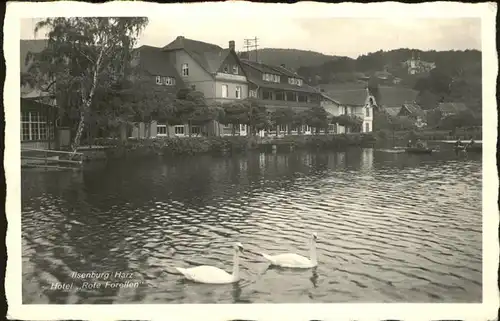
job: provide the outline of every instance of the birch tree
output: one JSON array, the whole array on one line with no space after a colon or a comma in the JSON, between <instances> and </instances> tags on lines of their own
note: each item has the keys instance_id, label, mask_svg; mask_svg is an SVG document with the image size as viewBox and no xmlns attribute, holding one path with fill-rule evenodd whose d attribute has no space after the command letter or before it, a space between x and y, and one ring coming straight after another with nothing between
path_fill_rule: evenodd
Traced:
<instances>
[{"instance_id":1,"label":"birch tree","mask_svg":"<svg viewBox=\"0 0 500 321\"><path fill-rule=\"evenodd\" d=\"M57 91L69 91L68 95L73 96L73 102L77 101L79 116L79 120L72 146L74 152L78 147L87 116L90 112L97 90L111 87L115 83L121 81L126 77L130 64L132 47L136 44L139 34L147 26L148 18L132 17L113 18L109 17L60 17L58 18L48 18L38 23L35 28L35 34L42 30L48 30L47 35L48 41L46 49L39 53L29 53L25 59L32 61L28 78L33 86L45 86L50 79L49 86L40 89L45 90L49 89L57 95Z\"/></svg>"}]
</instances>

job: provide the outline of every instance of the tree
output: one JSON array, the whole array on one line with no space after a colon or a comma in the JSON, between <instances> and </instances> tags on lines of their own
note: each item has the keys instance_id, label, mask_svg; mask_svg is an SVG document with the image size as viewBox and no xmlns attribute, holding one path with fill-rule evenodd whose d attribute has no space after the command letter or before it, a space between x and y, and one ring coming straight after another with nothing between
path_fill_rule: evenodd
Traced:
<instances>
[{"instance_id":1,"label":"tree","mask_svg":"<svg viewBox=\"0 0 500 321\"><path fill-rule=\"evenodd\" d=\"M477 126L481 123L479 119L478 121L470 111L463 111L455 115L451 115L441 120L439 127L443 129L455 130L457 128Z\"/></svg>"},{"instance_id":2,"label":"tree","mask_svg":"<svg viewBox=\"0 0 500 321\"><path fill-rule=\"evenodd\" d=\"M377 78L375 77L371 77L368 83L368 90L371 95L375 98L375 102L376 102L378 106L382 106L382 101L380 92L379 87L379 82Z\"/></svg>"},{"instance_id":3,"label":"tree","mask_svg":"<svg viewBox=\"0 0 500 321\"><path fill-rule=\"evenodd\" d=\"M219 116L219 122L226 125L229 124L233 125L232 131L232 135L235 136L236 127L242 124L248 124L249 122L248 106L247 106L241 101L234 101L228 102L223 104L222 107L224 112Z\"/></svg>"},{"instance_id":4,"label":"tree","mask_svg":"<svg viewBox=\"0 0 500 321\"><path fill-rule=\"evenodd\" d=\"M305 123L310 126L316 129L316 133L319 133L320 129L324 129L327 130L328 128L328 114L324 108L320 106L315 106L308 110L306 116Z\"/></svg>"},{"instance_id":5,"label":"tree","mask_svg":"<svg viewBox=\"0 0 500 321\"><path fill-rule=\"evenodd\" d=\"M439 126L442 118L442 114L440 110L436 108L437 109L428 110L426 116L426 121L428 126L432 128L435 128Z\"/></svg>"},{"instance_id":6,"label":"tree","mask_svg":"<svg viewBox=\"0 0 500 321\"><path fill-rule=\"evenodd\" d=\"M191 134L193 125L203 126L216 119L217 113L217 108L213 106L208 105L202 92L196 91L189 89L181 89L177 94L174 104L174 116L173 121L177 124L188 124L189 137Z\"/></svg>"},{"instance_id":7,"label":"tree","mask_svg":"<svg viewBox=\"0 0 500 321\"><path fill-rule=\"evenodd\" d=\"M423 108L421 109L428 110L432 110L438 107L439 101L440 101L440 97L434 93L427 89L423 89L425 90L420 91L416 99L417 104Z\"/></svg>"},{"instance_id":8,"label":"tree","mask_svg":"<svg viewBox=\"0 0 500 321\"><path fill-rule=\"evenodd\" d=\"M48 18L36 24L35 33L42 29L48 28L48 46L41 52L36 54L28 53L27 60L33 59L33 63L29 71L32 81L38 86L47 82L37 80L50 80L56 92L62 90L69 90L74 103L78 102L79 121L72 146L74 151L78 147L87 116L91 111L97 91L108 88L125 78L129 70L132 49L140 33L144 29L148 22L147 18L122 17L118 18L104 17L64 17L60 18ZM120 115L127 111L127 107L123 112L119 112Z\"/></svg>"},{"instance_id":9,"label":"tree","mask_svg":"<svg viewBox=\"0 0 500 321\"><path fill-rule=\"evenodd\" d=\"M243 103L248 115L247 120L248 120L247 124L250 128L248 135L255 135L258 131L263 130L268 128L270 124L267 113L266 107L260 104L256 99L252 98L246 98Z\"/></svg>"},{"instance_id":10,"label":"tree","mask_svg":"<svg viewBox=\"0 0 500 321\"><path fill-rule=\"evenodd\" d=\"M271 121L274 127L275 125L277 129L276 131L276 135L280 134L279 133L279 126L284 125L284 126L288 126L288 134L291 130L291 128L294 118L294 111L290 108L279 108L271 113Z\"/></svg>"}]
</instances>

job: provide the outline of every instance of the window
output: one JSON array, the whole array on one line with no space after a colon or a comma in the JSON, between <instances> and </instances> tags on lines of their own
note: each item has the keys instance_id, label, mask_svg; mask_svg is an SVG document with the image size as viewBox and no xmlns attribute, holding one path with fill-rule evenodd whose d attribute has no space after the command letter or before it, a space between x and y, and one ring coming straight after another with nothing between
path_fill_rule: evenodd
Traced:
<instances>
[{"instance_id":1,"label":"window","mask_svg":"<svg viewBox=\"0 0 500 321\"><path fill-rule=\"evenodd\" d=\"M285 93L283 92L276 92L276 98L274 99L282 101L285 100Z\"/></svg>"},{"instance_id":2,"label":"window","mask_svg":"<svg viewBox=\"0 0 500 321\"><path fill-rule=\"evenodd\" d=\"M244 124L240 124L239 127L240 127L240 131L246 131L246 125Z\"/></svg>"},{"instance_id":3,"label":"window","mask_svg":"<svg viewBox=\"0 0 500 321\"><path fill-rule=\"evenodd\" d=\"M21 141L35 141L51 139L54 137L52 126L48 126L47 121L45 116L37 112L23 112L21 115Z\"/></svg>"},{"instance_id":4,"label":"window","mask_svg":"<svg viewBox=\"0 0 500 321\"><path fill-rule=\"evenodd\" d=\"M370 117L370 110L368 106L366 109L366 117Z\"/></svg>"},{"instance_id":5,"label":"window","mask_svg":"<svg viewBox=\"0 0 500 321\"><path fill-rule=\"evenodd\" d=\"M338 124L329 124L328 127L329 132L332 133L336 133L337 129L336 131L336 125Z\"/></svg>"},{"instance_id":6,"label":"window","mask_svg":"<svg viewBox=\"0 0 500 321\"><path fill-rule=\"evenodd\" d=\"M311 131L311 127L308 125L304 125L304 132L310 132Z\"/></svg>"},{"instance_id":7,"label":"window","mask_svg":"<svg viewBox=\"0 0 500 321\"><path fill-rule=\"evenodd\" d=\"M185 63L183 64L182 65L182 76L189 76L189 70L188 65L189 64Z\"/></svg>"},{"instance_id":8,"label":"window","mask_svg":"<svg viewBox=\"0 0 500 321\"><path fill-rule=\"evenodd\" d=\"M156 83L157 85L161 85L162 84L162 80L160 76L156 76Z\"/></svg>"},{"instance_id":9,"label":"window","mask_svg":"<svg viewBox=\"0 0 500 321\"><path fill-rule=\"evenodd\" d=\"M191 85L191 88L194 92L196 89L196 85Z\"/></svg>"},{"instance_id":10,"label":"window","mask_svg":"<svg viewBox=\"0 0 500 321\"><path fill-rule=\"evenodd\" d=\"M157 127L157 136L167 136L167 127L166 125L162 125L158 124Z\"/></svg>"},{"instance_id":11,"label":"window","mask_svg":"<svg viewBox=\"0 0 500 321\"><path fill-rule=\"evenodd\" d=\"M279 83L280 81L280 77L281 76L272 74L264 73L262 79L265 81L274 82Z\"/></svg>"},{"instance_id":12,"label":"window","mask_svg":"<svg viewBox=\"0 0 500 321\"><path fill-rule=\"evenodd\" d=\"M168 86L172 86L175 85L175 78L171 77L162 77L162 78L159 82L159 76L157 76L157 80L156 81L158 85L163 84Z\"/></svg>"},{"instance_id":13,"label":"window","mask_svg":"<svg viewBox=\"0 0 500 321\"><path fill-rule=\"evenodd\" d=\"M281 132L286 132L286 125L279 125L278 127L278 131Z\"/></svg>"},{"instance_id":14,"label":"window","mask_svg":"<svg viewBox=\"0 0 500 321\"><path fill-rule=\"evenodd\" d=\"M307 95L301 94L299 94L298 97L298 101L301 102L307 102L308 100L308 99Z\"/></svg>"},{"instance_id":15,"label":"window","mask_svg":"<svg viewBox=\"0 0 500 321\"><path fill-rule=\"evenodd\" d=\"M295 78L291 77L288 78L288 83L292 85L295 85L302 86L303 81L302 80L302 79Z\"/></svg>"},{"instance_id":16,"label":"window","mask_svg":"<svg viewBox=\"0 0 500 321\"><path fill-rule=\"evenodd\" d=\"M263 96L263 99L267 100L271 100L273 99L272 96L272 92L270 91L264 91L262 92Z\"/></svg>"},{"instance_id":17,"label":"window","mask_svg":"<svg viewBox=\"0 0 500 321\"><path fill-rule=\"evenodd\" d=\"M237 65L233 65L233 74L238 74L239 73L239 69Z\"/></svg>"},{"instance_id":18,"label":"window","mask_svg":"<svg viewBox=\"0 0 500 321\"><path fill-rule=\"evenodd\" d=\"M227 74L228 72L229 74L229 66L227 65L226 64L223 68L223 72Z\"/></svg>"},{"instance_id":19,"label":"window","mask_svg":"<svg viewBox=\"0 0 500 321\"><path fill-rule=\"evenodd\" d=\"M287 92L286 95L286 100L289 101L297 101L296 93L292 92Z\"/></svg>"},{"instance_id":20,"label":"window","mask_svg":"<svg viewBox=\"0 0 500 321\"><path fill-rule=\"evenodd\" d=\"M228 96L228 86L226 85L222 85L222 90L221 95L223 98L227 98Z\"/></svg>"},{"instance_id":21,"label":"window","mask_svg":"<svg viewBox=\"0 0 500 321\"><path fill-rule=\"evenodd\" d=\"M373 98L371 97L370 96L369 101L370 106L373 105Z\"/></svg>"},{"instance_id":22,"label":"window","mask_svg":"<svg viewBox=\"0 0 500 321\"><path fill-rule=\"evenodd\" d=\"M367 123L365 125L365 132L370 132L370 125L371 124Z\"/></svg>"},{"instance_id":23,"label":"window","mask_svg":"<svg viewBox=\"0 0 500 321\"><path fill-rule=\"evenodd\" d=\"M239 99L243 98L241 96L241 88L242 87L238 86L237 85L235 93L235 97L238 99Z\"/></svg>"},{"instance_id":24,"label":"window","mask_svg":"<svg viewBox=\"0 0 500 321\"><path fill-rule=\"evenodd\" d=\"M257 94L256 90L249 90L249 96L252 97L257 98Z\"/></svg>"},{"instance_id":25,"label":"window","mask_svg":"<svg viewBox=\"0 0 500 321\"><path fill-rule=\"evenodd\" d=\"M192 126L191 129L191 134L198 135L201 133L201 127L197 126Z\"/></svg>"},{"instance_id":26,"label":"window","mask_svg":"<svg viewBox=\"0 0 500 321\"><path fill-rule=\"evenodd\" d=\"M174 131L175 135L184 135L185 131L185 129L184 125L178 125L174 126Z\"/></svg>"}]
</instances>

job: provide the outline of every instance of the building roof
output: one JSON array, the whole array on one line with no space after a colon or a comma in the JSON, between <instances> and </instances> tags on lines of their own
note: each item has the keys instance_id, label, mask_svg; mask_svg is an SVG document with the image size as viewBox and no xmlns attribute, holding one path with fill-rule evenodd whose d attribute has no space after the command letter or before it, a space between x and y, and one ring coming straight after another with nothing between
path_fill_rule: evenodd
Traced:
<instances>
[{"instance_id":1,"label":"building roof","mask_svg":"<svg viewBox=\"0 0 500 321\"><path fill-rule=\"evenodd\" d=\"M386 107L384 110L391 116L398 116L399 113L402 107Z\"/></svg>"},{"instance_id":2,"label":"building roof","mask_svg":"<svg viewBox=\"0 0 500 321\"><path fill-rule=\"evenodd\" d=\"M204 42L196 40L189 39L182 36L178 36L175 40L170 43L162 48L162 50L167 51L184 49L196 52L215 51L222 50L221 47L214 44Z\"/></svg>"},{"instance_id":3,"label":"building roof","mask_svg":"<svg viewBox=\"0 0 500 321\"><path fill-rule=\"evenodd\" d=\"M293 85L286 82L275 83L262 80L261 73L269 73L276 74L280 76L298 78L304 80L303 78L283 67L273 66L245 59L240 59L242 66L244 70L249 71L249 68L252 68L260 72L259 76L255 76L255 73L250 72L246 72L248 81L260 87L276 89L281 90L286 90L299 92L312 93L320 93L316 89L309 85L304 81L303 81L302 86Z\"/></svg>"},{"instance_id":4,"label":"building roof","mask_svg":"<svg viewBox=\"0 0 500 321\"><path fill-rule=\"evenodd\" d=\"M240 59L241 62L244 68L246 68L250 67L255 69L263 73L267 73L285 75L287 74L281 72L274 67L272 66L257 62L246 59Z\"/></svg>"},{"instance_id":5,"label":"building roof","mask_svg":"<svg viewBox=\"0 0 500 321\"><path fill-rule=\"evenodd\" d=\"M367 94L367 89L353 89L349 90L345 89L343 90L333 90L325 91L323 96L343 105L354 106L364 106L366 102Z\"/></svg>"},{"instance_id":6,"label":"building roof","mask_svg":"<svg viewBox=\"0 0 500 321\"><path fill-rule=\"evenodd\" d=\"M460 112L466 111L468 110L467 106L463 103L455 102L449 102L445 103L441 103L438 105L438 109L443 113L456 114Z\"/></svg>"},{"instance_id":7,"label":"building roof","mask_svg":"<svg viewBox=\"0 0 500 321\"><path fill-rule=\"evenodd\" d=\"M418 104L414 103L406 103L404 104L403 104L402 108L406 108L411 115L422 116L426 115L425 114L424 112Z\"/></svg>"},{"instance_id":8,"label":"building roof","mask_svg":"<svg viewBox=\"0 0 500 321\"><path fill-rule=\"evenodd\" d=\"M167 53L162 51L161 48L144 45L134 50L134 52L138 53L138 66L144 71L152 75L157 76L165 76L174 77L180 80L180 76L174 66L170 63L169 58Z\"/></svg>"},{"instance_id":9,"label":"building roof","mask_svg":"<svg viewBox=\"0 0 500 321\"><path fill-rule=\"evenodd\" d=\"M212 74L216 73L225 59L230 54L230 49L223 49L222 47L212 44L196 40L188 39L182 36L178 36L175 40L162 48L161 50L166 51L184 50L204 69L209 73Z\"/></svg>"}]
</instances>

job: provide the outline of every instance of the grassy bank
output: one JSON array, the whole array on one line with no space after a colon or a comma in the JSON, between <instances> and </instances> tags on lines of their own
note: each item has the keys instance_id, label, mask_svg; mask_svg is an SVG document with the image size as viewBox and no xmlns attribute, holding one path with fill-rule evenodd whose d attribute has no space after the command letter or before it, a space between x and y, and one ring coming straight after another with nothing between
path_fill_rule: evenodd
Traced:
<instances>
[{"instance_id":1,"label":"grassy bank","mask_svg":"<svg viewBox=\"0 0 500 321\"><path fill-rule=\"evenodd\" d=\"M263 138L242 136L208 137L159 138L153 139L130 139L126 141L122 141L110 139L100 139L95 141L95 145L109 147L101 150L88 150L84 152L86 156L86 160L136 158L164 155L170 156L177 155L191 155L211 153L217 154L226 153L239 153L254 150L274 150L317 149L333 149L351 146L372 146L376 141L375 135L355 133L356 134L324 135L292 136L286 136L282 138L270 137Z\"/></svg>"}]
</instances>

